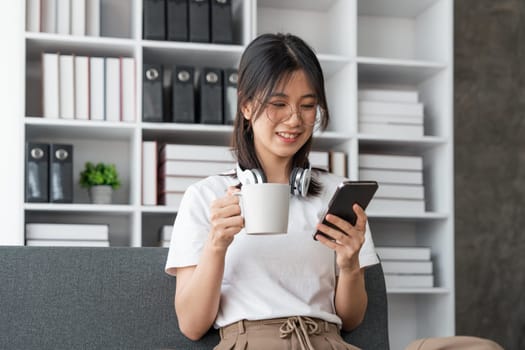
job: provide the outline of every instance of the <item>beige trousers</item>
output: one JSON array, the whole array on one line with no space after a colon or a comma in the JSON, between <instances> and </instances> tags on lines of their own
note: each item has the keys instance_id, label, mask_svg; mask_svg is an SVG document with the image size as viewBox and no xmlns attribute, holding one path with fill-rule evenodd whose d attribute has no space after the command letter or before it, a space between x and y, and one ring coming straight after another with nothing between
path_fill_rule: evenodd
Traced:
<instances>
[{"instance_id":1,"label":"beige trousers","mask_svg":"<svg viewBox=\"0 0 525 350\"><path fill-rule=\"evenodd\" d=\"M243 320L220 329L221 341L213 350L323 350L359 350L359 349L345 342L340 335L339 330L337 325L319 319L299 316L293 317L263 320L257 321L249 321Z\"/></svg>"},{"instance_id":2,"label":"beige trousers","mask_svg":"<svg viewBox=\"0 0 525 350\"><path fill-rule=\"evenodd\" d=\"M406 350L504 350L501 346L490 340L481 338L466 336L451 336L453 337L429 338L419 339L412 342L406 347Z\"/></svg>"}]
</instances>

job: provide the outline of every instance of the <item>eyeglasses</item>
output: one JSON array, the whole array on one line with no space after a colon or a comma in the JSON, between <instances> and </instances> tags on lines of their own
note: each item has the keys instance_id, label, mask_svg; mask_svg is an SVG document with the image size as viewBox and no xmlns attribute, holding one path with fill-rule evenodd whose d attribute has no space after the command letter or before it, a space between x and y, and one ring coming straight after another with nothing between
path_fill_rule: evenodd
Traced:
<instances>
[{"instance_id":1,"label":"eyeglasses","mask_svg":"<svg viewBox=\"0 0 525 350\"><path fill-rule=\"evenodd\" d=\"M315 125L318 120L320 120L321 113L321 109L317 103L305 103L300 105L298 109L294 111L294 108L289 104L285 102L270 102L265 103L265 110L267 118L272 122L276 124L282 123L287 121L295 114L301 118L302 122L306 125L310 126Z\"/></svg>"}]
</instances>

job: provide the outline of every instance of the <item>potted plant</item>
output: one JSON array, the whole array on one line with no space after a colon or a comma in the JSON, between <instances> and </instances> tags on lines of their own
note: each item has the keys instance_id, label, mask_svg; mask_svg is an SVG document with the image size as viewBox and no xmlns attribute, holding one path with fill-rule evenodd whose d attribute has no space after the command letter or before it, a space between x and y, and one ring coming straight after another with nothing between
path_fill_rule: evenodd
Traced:
<instances>
[{"instance_id":1,"label":"potted plant","mask_svg":"<svg viewBox=\"0 0 525 350\"><path fill-rule=\"evenodd\" d=\"M118 189L121 185L118 173L114 164L107 164L100 162L96 165L91 162L86 162L84 170L80 174L80 178L79 182L81 186L88 189L92 203L97 204L111 204L112 191Z\"/></svg>"}]
</instances>

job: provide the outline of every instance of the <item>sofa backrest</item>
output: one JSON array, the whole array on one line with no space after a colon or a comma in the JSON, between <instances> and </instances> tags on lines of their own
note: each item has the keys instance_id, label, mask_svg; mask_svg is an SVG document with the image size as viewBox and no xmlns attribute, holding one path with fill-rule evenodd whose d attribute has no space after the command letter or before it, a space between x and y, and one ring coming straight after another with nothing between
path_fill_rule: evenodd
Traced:
<instances>
[{"instance_id":1,"label":"sofa backrest","mask_svg":"<svg viewBox=\"0 0 525 350\"><path fill-rule=\"evenodd\" d=\"M212 349L218 342L218 333L212 330L198 342L191 341L180 333L173 307L175 279L164 274L167 248L93 248L37 247L0 247L0 349L180 349L189 350ZM363 325L345 337L364 349L388 349L386 298L383 275L379 264L367 270L366 280L369 297L369 306Z\"/></svg>"}]
</instances>

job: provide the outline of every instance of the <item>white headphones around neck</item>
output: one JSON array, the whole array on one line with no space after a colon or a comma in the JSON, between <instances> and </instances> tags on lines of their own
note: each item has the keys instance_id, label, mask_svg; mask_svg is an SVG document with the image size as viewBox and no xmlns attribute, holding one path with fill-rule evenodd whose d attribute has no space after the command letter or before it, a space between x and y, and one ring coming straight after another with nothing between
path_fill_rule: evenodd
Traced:
<instances>
[{"instance_id":1,"label":"white headphones around neck","mask_svg":"<svg viewBox=\"0 0 525 350\"><path fill-rule=\"evenodd\" d=\"M291 172L289 181L290 185L290 193L293 195L299 195L303 197L306 197L308 193L308 190L311 178L311 165L307 168L303 168L295 167ZM238 163L236 169L236 174L238 178L242 185L251 184L264 183L267 181L266 177L264 173L261 169L252 169L242 170Z\"/></svg>"}]
</instances>

